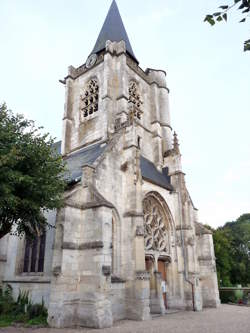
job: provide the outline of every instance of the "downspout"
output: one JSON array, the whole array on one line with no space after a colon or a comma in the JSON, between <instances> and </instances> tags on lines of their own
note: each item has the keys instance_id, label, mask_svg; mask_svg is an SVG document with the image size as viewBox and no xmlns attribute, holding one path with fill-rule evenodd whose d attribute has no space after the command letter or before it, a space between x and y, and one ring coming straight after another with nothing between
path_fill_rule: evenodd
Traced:
<instances>
[{"instance_id":1,"label":"downspout","mask_svg":"<svg viewBox=\"0 0 250 333\"><path fill-rule=\"evenodd\" d=\"M195 311L194 291L194 284L193 282L189 280L188 275L187 269L186 254L184 241L183 230L182 210L181 200L180 196L180 192L176 192L178 193L179 209L180 220L181 234L181 240L182 250L184 262L184 277L185 281L191 285L192 291L192 301L193 311Z\"/></svg>"}]
</instances>

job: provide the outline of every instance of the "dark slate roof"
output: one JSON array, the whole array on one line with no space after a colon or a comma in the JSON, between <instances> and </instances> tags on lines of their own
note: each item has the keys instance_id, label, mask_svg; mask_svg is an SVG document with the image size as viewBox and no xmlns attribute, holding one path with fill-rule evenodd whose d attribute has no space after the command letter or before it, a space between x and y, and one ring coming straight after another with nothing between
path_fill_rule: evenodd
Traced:
<instances>
[{"instance_id":1,"label":"dark slate roof","mask_svg":"<svg viewBox=\"0 0 250 333\"><path fill-rule=\"evenodd\" d=\"M103 152L106 146L105 144L101 143L97 143L97 144L86 147L72 154L66 158L64 160L66 164L67 172L66 170L65 178L68 183L73 183L77 182L81 180L82 172L82 167L85 165L92 165L96 160ZM168 175L168 169L164 168L162 172L158 171L154 164L147 159L141 155L140 159L141 173L143 178L148 181L154 184L164 188L171 191L174 190L170 182L170 178ZM57 153L61 154L61 141L54 143L54 147Z\"/></svg>"},{"instance_id":2,"label":"dark slate roof","mask_svg":"<svg viewBox=\"0 0 250 333\"><path fill-rule=\"evenodd\" d=\"M141 155L140 161L142 177L146 180L152 183L165 188L168 190L172 191L174 189L173 188L170 182L170 178L168 175L168 169L166 168L163 169L163 172L158 171L154 164L142 156Z\"/></svg>"},{"instance_id":3,"label":"dark slate roof","mask_svg":"<svg viewBox=\"0 0 250 333\"><path fill-rule=\"evenodd\" d=\"M65 177L68 183L76 182L80 180L82 175L82 167L85 165L89 165L91 166L100 155L101 155L105 148L105 146L100 143L93 145L89 147L84 148L72 154L68 157L64 159L65 160L67 169Z\"/></svg>"},{"instance_id":4,"label":"dark slate roof","mask_svg":"<svg viewBox=\"0 0 250 333\"><path fill-rule=\"evenodd\" d=\"M122 40L124 40L126 44L126 49L128 54L138 63L133 51L126 31L116 3L115 0L113 0L113 1L110 8L103 25L93 50L92 53L97 53L105 49L106 43L107 40L119 42Z\"/></svg>"}]
</instances>

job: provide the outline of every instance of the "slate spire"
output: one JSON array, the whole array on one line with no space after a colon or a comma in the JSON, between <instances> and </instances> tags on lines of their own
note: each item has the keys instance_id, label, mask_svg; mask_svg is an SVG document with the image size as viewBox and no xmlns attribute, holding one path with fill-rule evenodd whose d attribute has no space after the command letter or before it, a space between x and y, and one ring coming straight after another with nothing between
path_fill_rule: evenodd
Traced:
<instances>
[{"instance_id":1,"label":"slate spire","mask_svg":"<svg viewBox=\"0 0 250 333\"><path fill-rule=\"evenodd\" d=\"M91 54L100 52L101 51L106 48L105 47L106 43L107 40L119 42L119 41L124 40L126 45L126 50L129 55L138 63L133 51L126 31L121 17L119 11L118 7L115 0L113 0L101 30L98 37L95 45L93 50Z\"/></svg>"}]
</instances>

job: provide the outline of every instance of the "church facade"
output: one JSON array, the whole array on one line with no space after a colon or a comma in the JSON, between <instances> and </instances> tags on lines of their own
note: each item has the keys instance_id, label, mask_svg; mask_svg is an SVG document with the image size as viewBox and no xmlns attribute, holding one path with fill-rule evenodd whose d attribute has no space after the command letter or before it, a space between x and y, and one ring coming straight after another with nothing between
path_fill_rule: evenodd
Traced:
<instances>
[{"instance_id":1,"label":"church facade","mask_svg":"<svg viewBox=\"0 0 250 333\"><path fill-rule=\"evenodd\" d=\"M113 1L95 46L85 64L77 68L69 67L68 74L62 82L66 91L62 141L57 144L58 151L62 154L67 166L66 178L68 185L65 195L65 205L62 210L48 213L48 222L56 226L32 244L10 235L0 240L0 280L11 285L16 296L19 290L29 290L33 300L39 302L43 298L48 308L48 321L51 327L65 327L82 326L102 328L112 326L113 322L122 319L145 320L155 313L164 314L169 309L201 310L205 307L216 307L220 304L212 235L198 220L197 211L186 187L177 135L172 130L169 112L169 91L166 81L166 74L163 70L141 69L132 49L115 1Z\"/></svg>"}]
</instances>

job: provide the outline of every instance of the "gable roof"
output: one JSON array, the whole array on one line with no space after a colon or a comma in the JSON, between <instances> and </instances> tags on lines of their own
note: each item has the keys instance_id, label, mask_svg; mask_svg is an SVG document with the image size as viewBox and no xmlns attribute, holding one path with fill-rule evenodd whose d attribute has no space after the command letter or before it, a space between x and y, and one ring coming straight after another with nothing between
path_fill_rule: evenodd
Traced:
<instances>
[{"instance_id":1,"label":"gable roof","mask_svg":"<svg viewBox=\"0 0 250 333\"><path fill-rule=\"evenodd\" d=\"M126 46L126 50L129 55L138 63L131 46L128 36L121 17L115 0L113 0L101 30L98 37L95 45L93 50L92 50L91 54L100 52L106 48L106 42L107 40L119 42L122 40L125 42Z\"/></svg>"},{"instance_id":2,"label":"gable roof","mask_svg":"<svg viewBox=\"0 0 250 333\"><path fill-rule=\"evenodd\" d=\"M80 181L82 176L82 166L87 165L92 166L97 159L104 151L107 146L103 143L99 143L83 148L63 159L66 164L67 170L65 174L65 179L68 184L76 183ZM162 172L159 171L153 163L144 157L140 155L140 163L142 178L147 181L166 189L172 192L173 188L170 182L170 178L168 175L168 169L164 168ZM57 153L61 154L61 141L54 143L54 147Z\"/></svg>"}]
</instances>

